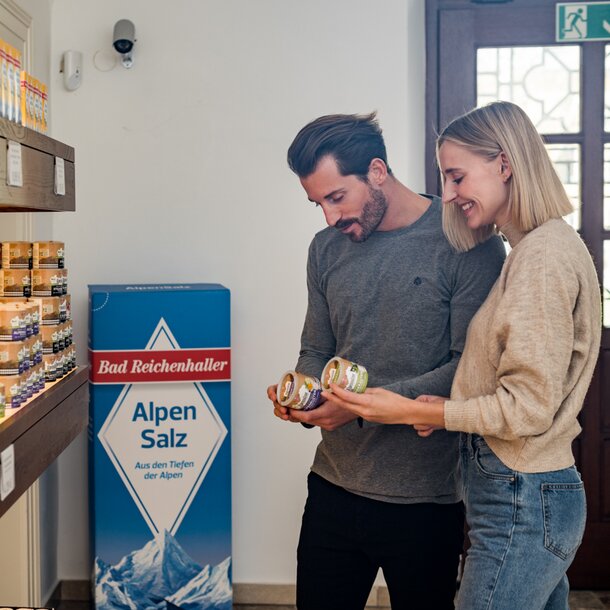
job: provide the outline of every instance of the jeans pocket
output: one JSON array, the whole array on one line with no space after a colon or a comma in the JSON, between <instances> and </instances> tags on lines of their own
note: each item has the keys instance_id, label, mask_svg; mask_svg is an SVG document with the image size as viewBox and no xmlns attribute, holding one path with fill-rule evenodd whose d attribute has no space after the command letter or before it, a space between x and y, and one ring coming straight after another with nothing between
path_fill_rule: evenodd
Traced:
<instances>
[{"instance_id":1,"label":"jeans pocket","mask_svg":"<svg viewBox=\"0 0 610 610\"><path fill-rule=\"evenodd\" d=\"M503 464L503 463L493 452L486 443L480 441L474 452L474 460L480 474L486 478L504 481L514 481L515 477L515 472Z\"/></svg>"},{"instance_id":2,"label":"jeans pocket","mask_svg":"<svg viewBox=\"0 0 610 610\"><path fill-rule=\"evenodd\" d=\"M544 519L545 547L563 560L570 558L575 552L580 544L584 533L586 517L586 501L583 482L577 483L542 483L541 489Z\"/></svg>"}]
</instances>

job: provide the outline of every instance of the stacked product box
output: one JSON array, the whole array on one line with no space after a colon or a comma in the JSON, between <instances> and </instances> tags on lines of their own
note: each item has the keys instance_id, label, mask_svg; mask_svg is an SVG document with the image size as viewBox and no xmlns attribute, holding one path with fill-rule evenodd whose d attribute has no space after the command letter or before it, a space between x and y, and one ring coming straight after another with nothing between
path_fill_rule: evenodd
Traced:
<instances>
[{"instance_id":1,"label":"stacked product box","mask_svg":"<svg viewBox=\"0 0 610 610\"><path fill-rule=\"evenodd\" d=\"M4 387L5 404L7 408L17 408L26 401L45 387L44 370L42 362L42 343L38 326L37 306L24 300L0 298L0 382Z\"/></svg>"},{"instance_id":2,"label":"stacked product box","mask_svg":"<svg viewBox=\"0 0 610 610\"><path fill-rule=\"evenodd\" d=\"M76 366L76 355L72 339L72 327L70 297L67 291L67 271L64 267L64 244L60 242L1 242L0 294L0 381L4 386L5 405L9 408L17 408L35 394L43 389L45 382L54 381L66 374Z\"/></svg>"},{"instance_id":3,"label":"stacked product box","mask_svg":"<svg viewBox=\"0 0 610 610\"><path fill-rule=\"evenodd\" d=\"M0 40L0 116L11 121L42 133L48 133L48 89L47 85L21 69L21 52L3 40Z\"/></svg>"},{"instance_id":4,"label":"stacked product box","mask_svg":"<svg viewBox=\"0 0 610 610\"><path fill-rule=\"evenodd\" d=\"M230 292L219 284L155 285L89 286L90 314L89 334L90 394L89 466L92 567L95 609L138 608L195 608L203 610L228 610L232 609L231 556L230 367Z\"/></svg>"}]
</instances>

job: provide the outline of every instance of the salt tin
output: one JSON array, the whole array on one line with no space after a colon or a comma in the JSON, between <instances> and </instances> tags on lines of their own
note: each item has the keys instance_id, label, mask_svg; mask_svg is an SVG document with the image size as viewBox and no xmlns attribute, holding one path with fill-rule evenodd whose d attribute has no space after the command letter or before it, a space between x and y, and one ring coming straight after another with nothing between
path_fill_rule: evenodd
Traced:
<instances>
[{"instance_id":1,"label":"salt tin","mask_svg":"<svg viewBox=\"0 0 610 610\"><path fill-rule=\"evenodd\" d=\"M36 297L61 296L64 292L64 276L67 277L65 269L33 269L31 273L31 294Z\"/></svg>"},{"instance_id":2,"label":"salt tin","mask_svg":"<svg viewBox=\"0 0 610 610\"><path fill-rule=\"evenodd\" d=\"M0 304L0 341L19 341L26 338L26 328L24 313L16 310L15 305L5 304Z\"/></svg>"},{"instance_id":3,"label":"salt tin","mask_svg":"<svg viewBox=\"0 0 610 610\"><path fill-rule=\"evenodd\" d=\"M5 399L5 404L6 408L16 408L22 404L25 400L23 393L24 387L22 390L23 380L22 375L2 376L2 382Z\"/></svg>"},{"instance_id":4,"label":"salt tin","mask_svg":"<svg viewBox=\"0 0 610 610\"><path fill-rule=\"evenodd\" d=\"M330 389L330 384L334 383L346 390L358 393L363 393L366 389L368 382L368 373L365 367L356 363L340 357L333 357L326 365L323 370L321 381L323 389Z\"/></svg>"},{"instance_id":5,"label":"salt tin","mask_svg":"<svg viewBox=\"0 0 610 610\"><path fill-rule=\"evenodd\" d=\"M24 352L22 348L22 342L16 341L2 341L0 344L0 375L17 375L23 372L24 368Z\"/></svg>"},{"instance_id":6,"label":"salt tin","mask_svg":"<svg viewBox=\"0 0 610 610\"><path fill-rule=\"evenodd\" d=\"M280 405L294 409L307 411L315 408L319 405L321 396L321 384L318 378L300 373L293 370L289 370L283 374L277 386L277 398Z\"/></svg>"},{"instance_id":7,"label":"salt tin","mask_svg":"<svg viewBox=\"0 0 610 610\"><path fill-rule=\"evenodd\" d=\"M3 281L3 295L6 297L29 297L31 294L31 279L30 270L25 268L2 269Z\"/></svg>"},{"instance_id":8,"label":"salt tin","mask_svg":"<svg viewBox=\"0 0 610 610\"><path fill-rule=\"evenodd\" d=\"M55 269L64 267L64 242L54 241L48 241L44 242L33 242L32 247L32 264L33 268L46 269Z\"/></svg>"},{"instance_id":9,"label":"salt tin","mask_svg":"<svg viewBox=\"0 0 610 610\"><path fill-rule=\"evenodd\" d=\"M62 321L61 310L61 304L60 297L56 296L49 296L45 297L31 297L28 301L38 306L38 320L40 325L54 325Z\"/></svg>"},{"instance_id":10,"label":"salt tin","mask_svg":"<svg viewBox=\"0 0 610 610\"><path fill-rule=\"evenodd\" d=\"M30 269L32 265L32 242L2 242L1 246L2 268L5 269Z\"/></svg>"}]
</instances>

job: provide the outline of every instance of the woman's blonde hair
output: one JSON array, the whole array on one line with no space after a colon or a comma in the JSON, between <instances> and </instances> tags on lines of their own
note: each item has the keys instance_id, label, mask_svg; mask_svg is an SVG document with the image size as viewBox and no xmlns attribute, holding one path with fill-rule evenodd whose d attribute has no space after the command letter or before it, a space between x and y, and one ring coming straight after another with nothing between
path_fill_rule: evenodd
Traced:
<instances>
[{"instance_id":1,"label":"woman's blonde hair","mask_svg":"<svg viewBox=\"0 0 610 610\"><path fill-rule=\"evenodd\" d=\"M541 137L528 117L521 108L511 102L495 102L473 110L453 120L438 137L436 146L437 156L442 145L446 142L451 142L490 161L504 151L512 171L509 183L509 193L508 202L512 226L527 233L552 218L559 218L574 210L553 166ZM443 228L451 244L460 251L466 251L489 238L494 229L492 225L473 230L467 226L466 217L456 205L443 205Z\"/></svg>"}]
</instances>

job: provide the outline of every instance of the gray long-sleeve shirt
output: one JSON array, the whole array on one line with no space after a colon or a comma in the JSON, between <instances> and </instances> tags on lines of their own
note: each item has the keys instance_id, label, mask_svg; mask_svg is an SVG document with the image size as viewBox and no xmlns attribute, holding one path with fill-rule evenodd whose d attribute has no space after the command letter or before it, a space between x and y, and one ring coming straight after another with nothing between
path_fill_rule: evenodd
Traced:
<instances>
[{"instance_id":1,"label":"gray long-sleeve shirt","mask_svg":"<svg viewBox=\"0 0 610 610\"><path fill-rule=\"evenodd\" d=\"M326 362L336 355L364 365L369 372L369 387L383 387L412 398L425 394L448 396L471 318L484 300L500 271L505 255L500 238L494 237L467 253L455 253L442 232L440 199L434 197L427 211L414 223L398 230L373 233L365 242L355 243L335 229L327 228L316 234L310 246L307 269L308 305L297 370L319 377ZM322 431L322 440L317 449L312 470L329 481L354 493L383 501L399 503L433 502L448 503L460 500L456 482L457 434L439 430L428 438L420 438L412 427L403 425L360 426L355 420L334 431Z\"/></svg>"}]
</instances>

